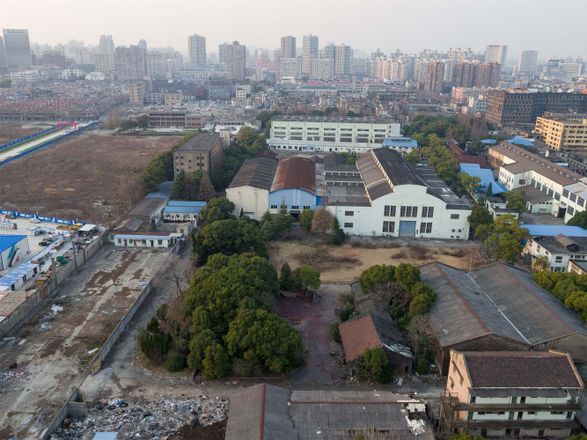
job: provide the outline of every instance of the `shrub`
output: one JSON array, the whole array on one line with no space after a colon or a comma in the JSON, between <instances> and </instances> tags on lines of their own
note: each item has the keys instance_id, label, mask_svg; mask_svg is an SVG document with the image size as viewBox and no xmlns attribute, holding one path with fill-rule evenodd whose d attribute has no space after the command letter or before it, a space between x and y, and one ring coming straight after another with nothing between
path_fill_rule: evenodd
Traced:
<instances>
[{"instance_id":1,"label":"shrub","mask_svg":"<svg viewBox=\"0 0 587 440\"><path fill-rule=\"evenodd\" d=\"M173 372L177 372L181 371L185 368L187 364L185 355L175 352L171 352L173 353L169 353L165 362L165 367L168 371Z\"/></svg>"}]
</instances>

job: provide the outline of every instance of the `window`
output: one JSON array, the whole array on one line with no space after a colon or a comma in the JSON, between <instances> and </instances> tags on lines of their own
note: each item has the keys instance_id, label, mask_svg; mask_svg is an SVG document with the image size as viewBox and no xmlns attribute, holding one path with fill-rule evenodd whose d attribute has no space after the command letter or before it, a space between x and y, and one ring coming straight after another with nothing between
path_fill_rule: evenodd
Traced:
<instances>
[{"instance_id":1,"label":"window","mask_svg":"<svg viewBox=\"0 0 587 440\"><path fill-rule=\"evenodd\" d=\"M305 210L307 210L311 209L309 205L305 205L307 206L303 206L304 211Z\"/></svg>"},{"instance_id":2,"label":"window","mask_svg":"<svg viewBox=\"0 0 587 440\"><path fill-rule=\"evenodd\" d=\"M396 214L396 206L385 205L384 208L384 216L389 217L389 216L394 217Z\"/></svg>"},{"instance_id":3,"label":"window","mask_svg":"<svg viewBox=\"0 0 587 440\"><path fill-rule=\"evenodd\" d=\"M395 229L395 222L385 221L383 223L383 233L393 233Z\"/></svg>"},{"instance_id":4,"label":"window","mask_svg":"<svg viewBox=\"0 0 587 440\"><path fill-rule=\"evenodd\" d=\"M297 205L292 205L291 208L293 210L299 210L299 206Z\"/></svg>"},{"instance_id":5,"label":"window","mask_svg":"<svg viewBox=\"0 0 587 440\"><path fill-rule=\"evenodd\" d=\"M353 227L353 223L350 223L346 222L348 223L344 223L344 227L347 228L351 228Z\"/></svg>"},{"instance_id":6,"label":"window","mask_svg":"<svg viewBox=\"0 0 587 440\"><path fill-rule=\"evenodd\" d=\"M432 218L434 213L434 207L423 207L422 210L422 217L428 218Z\"/></svg>"},{"instance_id":7,"label":"window","mask_svg":"<svg viewBox=\"0 0 587 440\"><path fill-rule=\"evenodd\" d=\"M564 257L560 256L556 256L555 259L555 263L562 263L562 258Z\"/></svg>"},{"instance_id":8,"label":"window","mask_svg":"<svg viewBox=\"0 0 587 440\"><path fill-rule=\"evenodd\" d=\"M450 218L452 219L456 219L455 220L460 218L460 215L458 214L451 214Z\"/></svg>"},{"instance_id":9,"label":"window","mask_svg":"<svg viewBox=\"0 0 587 440\"><path fill-rule=\"evenodd\" d=\"M345 211L345 216L354 216L354 211Z\"/></svg>"},{"instance_id":10,"label":"window","mask_svg":"<svg viewBox=\"0 0 587 440\"><path fill-rule=\"evenodd\" d=\"M569 206L567 210L570 215L574 215L574 208L573 208Z\"/></svg>"},{"instance_id":11,"label":"window","mask_svg":"<svg viewBox=\"0 0 587 440\"><path fill-rule=\"evenodd\" d=\"M278 209L278 205L271 205L271 209Z\"/></svg>"},{"instance_id":12,"label":"window","mask_svg":"<svg viewBox=\"0 0 587 440\"><path fill-rule=\"evenodd\" d=\"M563 193L563 197L568 197L569 195L569 194L568 190L564 189L562 195Z\"/></svg>"},{"instance_id":13,"label":"window","mask_svg":"<svg viewBox=\"0 0 587 440\"><path fill-rule=\"evenodd\" d=\"M570 199L572 202L576 202L576 194L570 194Z\"/></svg>"},{"instance_id":14,"label":"window","mask_svg":"<svg viewBox=\"0 0 587 440\"><path fill-rule=\"evenodd\" d=\"M422 222L420 225L420 233L431 233L432 227L432 223L430 223Z\"/></svg>"},{"instance_id":15,"label":"window","mask_svg":"<svg viewBox=\"0 0 587 440\"><path fill-rule=\"evenodd\" d=\"M417 217L417 213L418 209L416 206L401 206L400 212L400 216L403 217Z\"/></svg>"}]
</instances>

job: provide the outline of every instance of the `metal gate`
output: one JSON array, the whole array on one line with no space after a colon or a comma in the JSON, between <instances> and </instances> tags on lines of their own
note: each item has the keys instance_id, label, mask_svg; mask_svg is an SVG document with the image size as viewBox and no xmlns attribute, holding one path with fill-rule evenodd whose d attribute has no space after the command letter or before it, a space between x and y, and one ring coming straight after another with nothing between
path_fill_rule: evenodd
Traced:
<instances>
[{"instance_id":1,"label":"metal gate","mask_svg":"<svg viewBox=\"0 0 587 440\"><path fill-rule=\"evenodd\" d=\"M415 237L416 225L416 221L400 221L399 228L399 236L402 237Z\"/></svg>"}]
</instances>

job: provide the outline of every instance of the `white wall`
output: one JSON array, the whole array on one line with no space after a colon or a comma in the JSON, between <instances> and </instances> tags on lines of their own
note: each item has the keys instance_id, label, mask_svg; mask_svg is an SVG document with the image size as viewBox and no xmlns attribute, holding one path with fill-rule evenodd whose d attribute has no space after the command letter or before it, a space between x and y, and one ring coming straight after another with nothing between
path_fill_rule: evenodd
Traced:
<instances>
[{"instance_id":1,"label":"white wall","mask_svg":"<svg viewBox=\"0 0 587 440\"><path fill-rule=\"evenodd\" d=\"M260 220L263 215L269 210L269 194L268 190L256 188L251 186L243 186L239 187L226 189L226 196L235 206L234 215L238 217L242 209L244 215L256 220Z\"/></svg>"},{"instance_id":2,"label":"white wall","mask_svg":"<svg viewBox=\"0 0 587 440\"><path fill-rule=\"evenodd\" d=\"M446 210L446 203L440 199L427 193L425 186L411 185L402 185L394 188L394 192L374 200L371 206L328 206L329 211L336 216L345 233L353 235L380 236L399 236L399 224L400 220L416 221L416 237L448 239L452 238L457 239L467 240L469 235L468 217L471 210ZM400 218L400 206L418 206L418 212L416 218ZM395 233L383 233L383 221L395 221ZM384 205L396 206L396 217L384 217ZM432 233L420 233L420 226L422 222L432 223ZM423 207L434 207L434 214L432 218L422 218ZM352 217L344 214L348 211L354 212ZM352 223L353 227L344 227L345 223ZM451 219L451 214L458 215L458 219Z\"/></svg>"}]
</instances>

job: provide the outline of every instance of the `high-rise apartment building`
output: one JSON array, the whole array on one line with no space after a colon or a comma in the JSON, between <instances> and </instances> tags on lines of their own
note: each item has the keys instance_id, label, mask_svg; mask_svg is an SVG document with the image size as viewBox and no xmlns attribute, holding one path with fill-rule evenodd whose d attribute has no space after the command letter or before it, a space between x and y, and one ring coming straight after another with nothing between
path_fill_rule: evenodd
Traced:
<instances>
[{"instance_id":1,"label":"high-rise apartment building","mask_svg":"<svg viewBox=\"0 0 587 440\"><path fill-rule=\"evenodd\" d=\"M142 80L147 74L147 63L146 50L145 50L137 45L133 45L126 47L122 46L116 47L114 58L114 68L116 79L123 81L129 81Z\"/></svg>"},{"instance_id":2,"label":"high-rise apartment building","mask_svg":"<svg viewBox=\"0 0 587 440\"><path fill-rule=\"evenodd\" d=\"M221 63L225 64L227 78L234 81L244 81L246 74L246 46L240 45L238 41L235 41L231 44L225 43L220 45L219 50L219 57Z\"/></svg>"},{"instance_id":3,"label":"high-rise apartment building","mask_svg":"<svg viewBox=\"0 0 587 440\"><path fill-rule=\"evenodd\" d=\"M485 61L488 62L498 63L502 66L506 63L507 49L507 45L487 45L485 52Z\"/></svg>"},{"instance_id":4,"label":"high-rise apartment building","mask_svg":"<svg viewBox=\"0 0 587 440\"><path fill-rule=\"evenodd\" d=\"M303 75L310 75L311 71L311 67L313 60L317 59L319 55L319 37L312 34L303 36L302 70Z\"/></svg>"},{"instance_id":5,"label":"high-rise apartment building","mask_svg":"<svg viewBox=\"0 0 587 440\"><path fill-rule=\"evenodd\" d=\"M443 62L432 61L427 63L424 76L423 90L430 93L438 93L442 92L444 75L445 66Z\"/></svg>"},{"instance_id":6,"label":"high-rise apartment building","mask_svg":"<svg viewBox=\"0 0 587 440\"><path fill-rule=\"evenodd\" d=\"M455 87L497 87L499 82L500 66L498 63L484 62L486 63L478 63L467 62L463 63L458 63L453 66L451 81Z\"/></svg>"},{"instance_id":7,"label":"high-rise apartment building","mask_svg":"<svg viewBox=\"0 0 587 440\"><path fill-rule=\"evenodd\" d=\"M3 29L5 55L8 68L25 68L33 65L28 30L24 29Z\"/></svg>"},{"instance_id":8,"label":"high-rise apartment building","mask_svg":"<svg viewBox=\"0 0 587 440\"><path fill-rule=\"evenodd\" d=\"M310 73L309 75L310 79L317 80L329 81L333 79L334 75L334 60L327 58L316 58L312 60L310 67Z\"/></svg>"},{"instance_id":9,"label":"high-rise apartment building","mask_svg":"<svg viewBox=\"0 0 587 440\"><path fill-rule=\"evenodd\" d=\"M205 37L196 34L188 36L188 61L191 66L202 67L206 65L206 41Z\"/></svg>"},{"instance_id":10,"label":"high-rise apartment building","mask_svg":"<svg viewBox=\"0 0 587 440\"><path fill-rule=\"evenodd\" d=\"M140 81L140 82L131 83L128 85L129 101L130 105L138 105L143 106L145 99L146 88L144 82Z\"/></svg>"},{"instance_id":11,"label":"high-rise apartment building","mask_svg":"<svg viewBox=\"0 0 587 440\"><path fill-rule=\"evenodd\" d=\"M335 60L336 54L336 46L333 44L329 44L324 47L322 57L330 59Z\"/></svg>"},{"instance_id":12,"label":"high-rise apartment building","mask_svg":"<svg viewBox=\"0 0 587 440\"><path fill-rule=\"evenodd\" d=\"M550 149L559 151L562 150L583 150L587 149L587 115L580 115L572 117L560 117L548 115L540 116L536 120L535 132L542 137L545 143Z\"/></svg>"},{"instance_id":13,"label":"high-rise apartment building","mask_svg":"<svg viewBox=\"0 0 587 440\"><path fill-rule=\"evenodd\" d=\"M293 78L297 79L301 78L302 72L301 59L296 57L292 58L280 58L279 63L279 75L281 79L289 78Z\"/></svg>"},{"instance_id":14,"label":"high-rise apartment building","mask_svg":"<svg viewBox=\"0 0 587 440\"><path fill-rule=\"evenodd\" d=\"M113 55L115 50L114 42L112 36L110 35L101 35L99 41L98 47L98 51L96 51L100 54L109 54Z\"/></svg>"},{"instance_id":15,"label":"high-rise apartment building","mask_svg":"<svg viewBox=\"0 0 587 440\"><path fill-rule=\"evenodd\" d=\"M293 36L285 36L281 38L281 58L296 58L296 38Z\"/></svg>"},{"instance_id":16,"label":"high-rise apartment building","mask_svg":"<svg viewBox=\"0 0 587 440\"><path fill-rule=\"evenodd\" d=\"M1 36L0 39L0 74L8 72L7 71L7 63L3 38Z\"/></svg>"},{"instance_id":17,"label":"high-rise apartment building","mask_svg":"<svg viewBox=\"0 0 587 440\"><path fill-rule=\"evenodd\" d=\"M533 74L537 72L537 66L538 52L535 50L526 50L522 51L520 60L518 68L519 73L529 74Z\"/></svg>"},{"instance_id":18,"label":"high-rise apartment building","mask_svg":"<svg viewBox=\"0 0 587 440\"><path fill-rule=\"evenodd\" d=\"M501 67L500 63L490 62L485 62L477 65L475 80L474 86L479 87L497 87L499 82Z\"/></svg>"},{"instance_id":19,"label":"high-rise apartment building","mask_svg":"<svg viewBox=\"0 0 587 440\"><path fill-rule=\"evenodd\" d=\"M350 76L352 73L352 49L350 46L342 44L337 46L336 45L334 61L335 59L335 76L340 77Z\"/></svg>"},{"instance_id":20,"label":"high-rise apartment building","mask_svg":"<svg viewBox=\"0 0 587 440\"><path fill-rule=\"evenodd\" d=\"M451 83L456 87L473 87L475 83L476 69L476 64L468 62L459 62L453 66L452 77Z\"/></svg>"}]
</instances>

